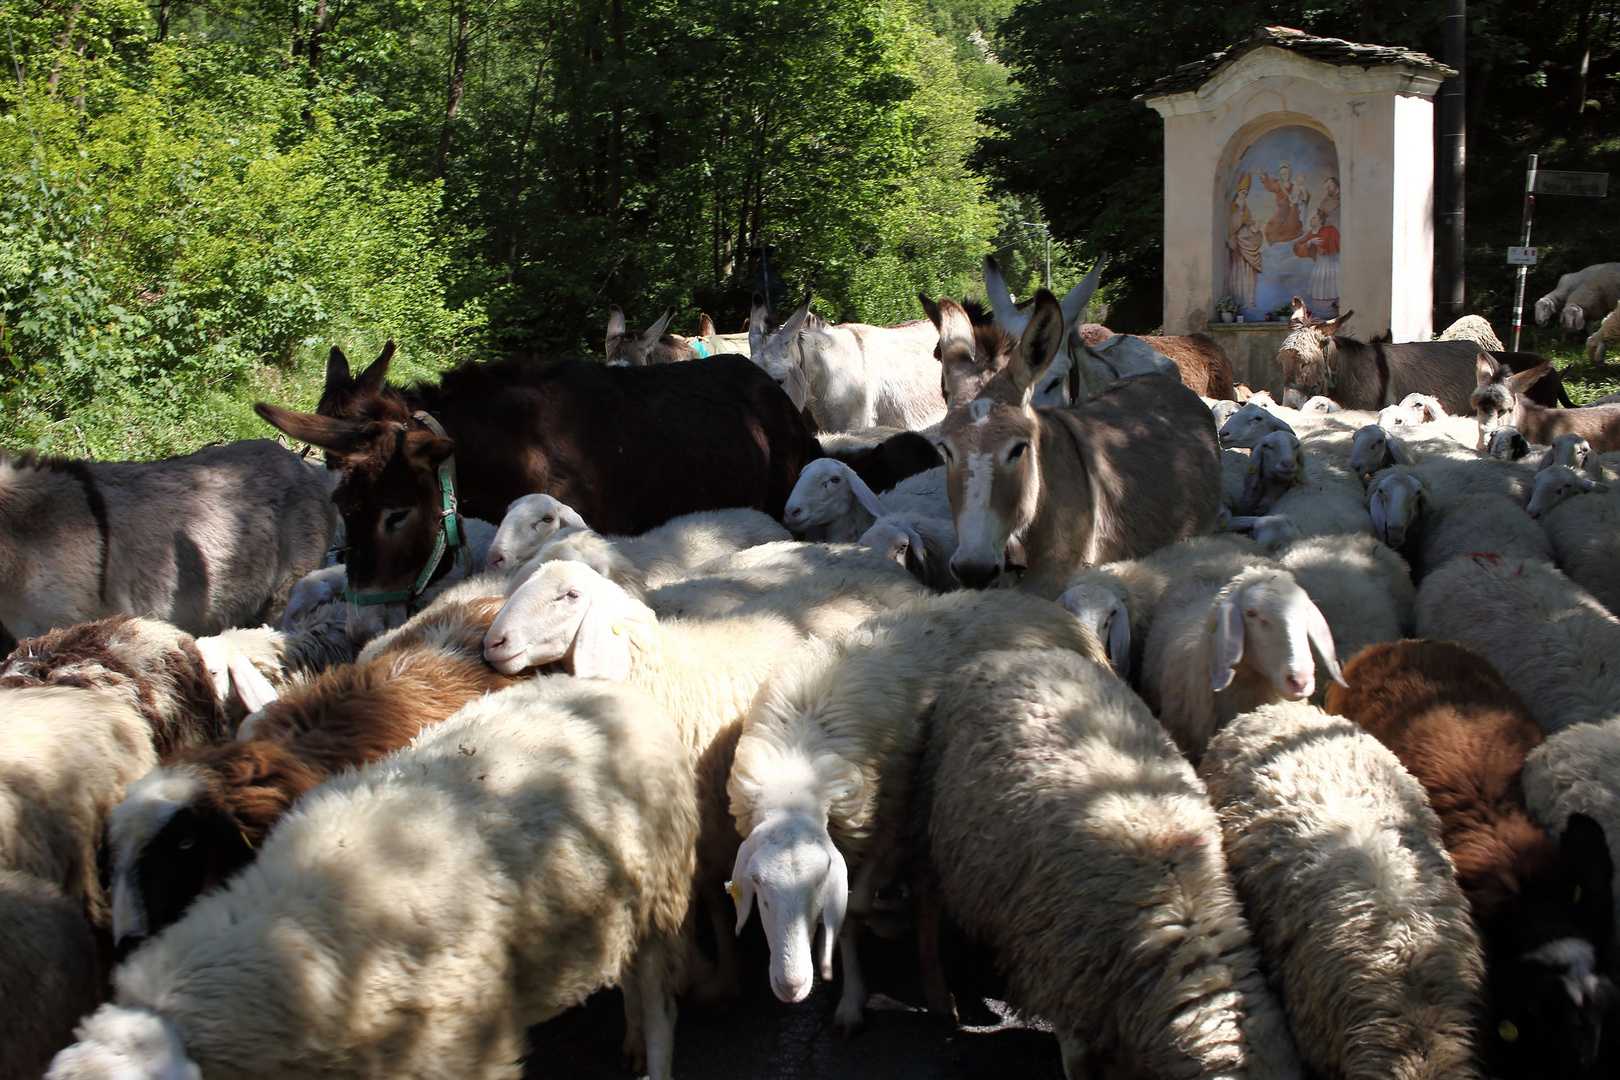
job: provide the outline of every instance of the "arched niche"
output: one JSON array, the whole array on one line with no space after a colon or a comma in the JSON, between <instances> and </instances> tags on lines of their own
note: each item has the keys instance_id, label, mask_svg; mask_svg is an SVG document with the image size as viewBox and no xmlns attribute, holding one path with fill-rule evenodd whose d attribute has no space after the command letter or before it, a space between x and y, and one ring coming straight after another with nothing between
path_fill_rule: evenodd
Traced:
<instances>
[{"instance_id":1,"label":"arched niche","mask_svg":"<svg viewBox=\"0 0 1620 1080\"><path fill-rule=\"evenodd\" d=\"M1226 143L1213 179L1214 250L1211 310L1227 295L1235 300L1246 322L1265 321L1267 314L1289 304L1293 296L1304 297L1314 314L1329 317L1338 311L1342 289L1341 259L1344 215L1341 159L1338 147L1324 125L1302 114L1279 112L1259 116L1242 125Z\"/></svg>"}]
</instances>

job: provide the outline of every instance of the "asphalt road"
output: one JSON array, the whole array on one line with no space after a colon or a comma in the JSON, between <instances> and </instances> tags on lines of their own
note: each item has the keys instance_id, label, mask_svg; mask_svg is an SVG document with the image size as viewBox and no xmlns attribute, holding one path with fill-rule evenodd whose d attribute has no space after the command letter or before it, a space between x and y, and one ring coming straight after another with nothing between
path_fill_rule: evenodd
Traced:
<instances>
[{"instance_id":1,"label":"asphalt road","mask_svg":"<svg viewBox=\"0 0 1620 1080\"><path fill-rule=\"evenodd\" d=\"M861 957L870 992L865 1030L849 1042L829 1030L842 978L819 984L808 1001L792 1006L778 1001L769 989L765 944L756 919L744 934L744 995L718 1016L683 1000L676 1032L674 1072L678 1080L998 1080L1008 1077L1061 1080L1062 1070L1056 1039L1036 1021L1014 1017L1001 1001L1005 989L988 953L949 933L944 945L947 976L957 1004L961 1025L952 1029L923 1012L913 937L891 942L865 935ZM621 997L614 991L597 994L584 1005L530 1031L532 1051L524 1070L527 1080L624 1080L634 1075L620 1065L620 1047L624 1032Z\"/></svg>"}]
</instances>

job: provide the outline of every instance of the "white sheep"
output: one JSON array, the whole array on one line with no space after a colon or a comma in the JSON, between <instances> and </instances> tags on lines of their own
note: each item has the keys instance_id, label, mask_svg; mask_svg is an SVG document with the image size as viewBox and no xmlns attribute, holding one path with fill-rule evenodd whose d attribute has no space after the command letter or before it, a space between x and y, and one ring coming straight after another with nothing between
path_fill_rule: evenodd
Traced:
<instances>
[{"instance_id":1,"label":"white sheep","mask_svg":"<svg viewBox=\"0 0 1620 1080\"><path fill-rule=\"evenodd\" d=\"M691 762L662 708L634 690L560 676L524 683L474 702L394 755L326 783L280 822L251 866L138 951L118 971L116 998L80 1026L80 1043L56 1056L51 1080L249 1074L266 1078L355 1075L518 1077L525 1029L579 1003L598 987L624 984L630 1050L644 1044L652 1078L670 1076L675 1000L697 828Z\"/></svg>"},{"instance_id":2,"label":"white sheep","mask_svg":"<svg viewBox=\"0 0 1620 1080\"><path fill-rule=\"evenodd\" d=\"M1567 330L1582 330L1589 318L1596 318L1614 309L1620 302L1620 262L1590 265L1577 273L1578 279L1564 301L1560 315L1561 326Z\"/></svg>"},{"instance_id":3,"label":"white sheep","mask_svg":"<svg viewBox=\"0 0 1620 1080\"><path fill-rule=\"evenodd\" d=\"M1608 348L1620 343L1620 303L1613 308L1603 318L1596 331L1588 337L1585 348L1589 362L1600 364L1604 362Z\"/></svg>"},{"instance_id":4,"label":"white sheep","mask_svg":"<svg viewBox=\"0 0 1620 1080\"><path fill-rule=\"evenodd\" d=\"M859 594L883 610L924 594L923 585L888 555L857 544L827 544L780 540L706 562L683 578L647 592L646 602L662 618L715 617L733 612L746 605L777 610L794 617L798 601L785 590L817 581L816 588L834 589L845 596Z\"/></svg>"},{"instance_id":5,"label":"white sheep","mask_svg":"<svg viewBox=\"0 0 1620 1080\"><path fill-rule=\"evenodd\" d=\"M1217 526L1220 531L1246 535L1262 548L1273 553L1304 537L1304 533L1286 515L1271 514L1262 516L1245 515L1229 516Z\"/></svg>"},{"instance_id":6,"label":"white sheep","mask_svg":"<svg viewBox=\"0 0 1620 1080\"><path fill-rule=\"evenodd\" d=\"M784 508L783 525L803 539L842 542L856 542L872 524L888 512L883 503L850 466L834 458L821 458L804 465Z\"/></svg>"},{"instance_id":7,"label":"white sheep","mask_svg":"<svg viewBox=\"0 0 1620 1080\"><path fill-rule=\"evenodd\" d=\"M1586 438L1574 433L1565 433L1554 438L1548 449L1542 457L1537 470L1545 470L1557 465L1563 465L1587 474L1591 479L1602 482L1605 478L1602 457L1594 452Z\"/></svg>"},{"instance_id":8,"label":"white sheep","mask_svg":"<svg viewBox=\"0 0 1620 1080\"><path fill-rule=\"evenodd\" d=\"M1284 515L1306 536L1341 535L1371 532L1371 525L1365 509L1363 493L1340 450L1348 447L1353 435L1348 429L1339 432L1341 445L1329 450L1313 449L1323 444L1321 440L1304 439L1303 469L1296 468L1294 481L1276 495L1267 508L1267 513Z\"/></svg>"},{"instance_id":9,"label":"white sheep","mask_svg":"<svg viewBox=\"0 0 1620 1080\"><path fill-rule=\"evenodd\" d=\"M721 898L738 845L729 810L726 782L743 717L762 686L809 641L812 629L841 633L885 608L845 596L834 580L810 578L779 592L772 600L776 610L744 609L724 617L660 622L650 608L587 566L566 560L545 565L512 594L484 636L484 656L499 671L513 675L539 665L561 662L575 675L627 682L651 694L669 714L697 765L701 831L695 888L714 921L720 955L719 974L705 977L699 992L706 997L736 996L737 977ZM796 620L780 610L797 600Z\"/></svg>"},{"instance_id":10,"label":"white sheep","mask_svg":"<svg viewBox=\"0 0 1620 1080\"><path fill-rule=\"evenodd\" d=\"M1575 583L1588 591L1612 613L1620 614L1620 497L1601 495L1566 499L1540 518L1557 565ZM1605 486L1581 479L1593 484L1595 490L1603 490Z\"/></svg>"},{"instance_id":11,"label":"white sheep","mask_svg":"<svg viewBox=\"0 0 1620 1080\"><path fill-rule=\"evenodd\" d=\"M1330 627L1335 655L1347 663L1365 647L1380 642L1399 640L1411 624L1416 592L1405 560L1367 534L1307 537L1279 549L1275 561L1295 578ZM1320 701L1336 674L1325 658L1317 670L1317 689L1313 699Z\"/></svg>"},{"instance_id":12,"label":"white sheep","mask_svg":"<svg viewBox=\"0 0 1620 1080\"><path fill-rule=\"evenodd\" d=\"M1082 568L1070 576L1057 602L1087 625L1106 646L1110 663L1122 678L1140 671L1143 652L1160 597L1177 574L1195 567L1211 573L1238 574L1261 555L1254 541L1232 533L1219 533L1214 535L1186 538L1143 557Z\"/></svg>"},{"instance_id":13,"label":"white sheep","mask_svg":"<svg viewBox=\"0 0 1620 1080\"><path fill-rule=\"evenodd\" d=\"M514 571L511 578L514 589L542 563L563 559L585 562L638 595L687 576L706 562L763 544L789 539L789 532L762 512L745 508L695 512L677 517L637 537L607 537L585 528L565 528L556 533Z\"/></svg>"},{"instance_id":14,"label":"white sheep","mask_svg":"<svg viewBox=\"0 0 1620 1080\"><path fill-rule=\"evenodd\" d=\"M1549 514L1560 505L1576 496L1587 494L1607 494L1611 487L1578 472L1566 465L1553 465L1538 472L1526 510L1530 517L1539 522L1545 522Z\"/></svg>"},{"instance_id":15,"label":"white sheep","mask_svg":"<svg viewBox=\"0 0 1620 1080\"><path fill-rule=\"evenodd\" d=\"M523 496L510 503L487 550L483 569L491 571L510 571L530 559L557 530L565 527L586 528L586 522L575 510L550 495L537 493Z\"/></svg>"},{"instance_id":16,"label":"white sheep","mask_svg":"<svg viewBox=\"0 0 1620 1080\"><path fill-rule=\"evenodd\" d=\"M1211 741L1199 770L1224 829L1226 854L1264 964L1277 988L1303 1063L1322 1075L1367 1080L1395 1077L1478 1080L1472 1033L1484 1002L1484 963L1480 942L1424 789L1383 745L1352 722L1303 703L1275 703L1236 718Z\"/></svg>"},{"instance_id":17,"label":"white sheep","mask_svg":"<svg viewBox=\"0 0 1620 1080\"><path fill-rule=\"evenodd\" d=\"M1218 432L1242 407L1242 403L1229 399L1223 399L1217 400L1211 399L1210 406L1215 426Z\"/></svg>"},{"instance_id":18,"label":"white sheep","mask_svg":"<svg viewBox=\"0 0 1620 1080\"><path fill-rule=\"evenodd\" d=\"M901 514L889 514L877 519L860 538L860 544L894 560L925 585L937 592L951 591L959 585L950 569L949 561L957 547L958 539L953 520Z\"/></svg>"},{"instance_id":19,"label":"white sheep","mask_svg":"<svg viewBox=\"0 0 1620 1080\"><path fill-rule=\"evenodd\" d=\"M1620 712L1620 671L1620 622L1589 594L1548 563L1487 555L1469 555L1453 559L1428 576L1419 588L1414 614L1416 636L1459 642L1484 656L1526 703L1544 731L1550 734L1580 723L1600 723Z\"/></svg>"},{"instance_id":20,"label":"white sheep","mask_svg":"<svg viewBox=\"0 0 1620 1080\"><path fill-rule=\"evenodd\" d=\"M1284 493L1296 483L1306 479L1306 461L1300 440L1290 431L1273 431L1261 438L1251 450L1249 463L1245 473L1245 483L1237 509L1244 515L1266 515Z\"/></svg>"},{"instance_id":21,"label":"white sheep","mask_svg":"<svg viewBox=\"0 0 1620 1080\"><path fill-rule=\"evenodd\" d=\"M1412 460L1395 434L1382 426L1374 424L1357 429L1353 436L1351 449L1347 464L1364 488L1372 475L1392 464L1411 464Z\"/></svg>"},{"instance_id":22,"label":"white sheep","mask_svg":"<svg viewBox=\"0 0 1620 1080\"><path fill-rule=\"evenodd\" d=\"M1098 665L1069 651L991 652L949 678L931 715L926 788L919 793L945 906L964 930L993 945L1010 978L1009 1001L1053 1024L1070 1080L1101 1074L1112 1064L1146 1075L1282 1077L1298 1075L1298 1063L1280 1009L1265 983L1222 856L1219 827L1200 782L1140 700Z\"/></svg>"},{"instance_id":23,"label":"white sheep","mask_svg":"<svg viewBox=\"0 0 1620 1080\"><path fill-rule=\"evenodd\" d=\"M1560 834L1573 813L1591 816L1603 829L1615 867L1620 867L1620 785L1614 781L1620 774L1620 715L1599 723L1575 724L1553 735L1527 755L1520 780L1532 815L1546 828ZM1620 888L1614 892L1614 913L1616 924L1620 926Z\"/></svg>"},{"instance_id":24,"label":"white sheep","mask_svg":"<svg viewBox=\"0 0 1620 1080\"><path fill-rule=\"evenodd\" d=\"M79 905L66 898L58 887L43 879L27 873L0 870L0 1000L5 1006L0 1026L0 1077L19 1080L41 1076L55 1053L72 1042L74 1023L99 1005L103 981L96 941Z\"/></svg>"},{"instance_id":25,"label":"white sheep","mask_svg":"<svg viewBox=\"0 0 1620 1080\"><path fill-rule=\"evenodd\" d=\"M1267 434L1276 431L1295 433L1294 427L1275 412L1275 406L1269 408L1251 398L1219 428L1219 440L1221 447L1228 449L1252 448Z\"/></svg>"},{"instance_id":26,"label":"white sheep","mask_svg":"<svg viewBox=\"0 0 1620 1080\"><path fill-rule=\"evenodd\" d=\"M1368 494L1368 513L1378 540L1405 555L1420 578L1459 555L1482 551L1510 558L1550 561L1553 552L1544 532L1515 501L1493 493L1437 499L1415 474L1392 470L1384 474Z\"/></svg>"},{"instance_id":27,"label":"white sheep","mask_svg":"<svg viewBox=\"0 0 1620 1080\"><path fill-rule=\"evenodd\" d=\"M860 1028L866 993L858 962L856 923L868 913L873 897L903 863L912 771L922 748L922 723L946 675L989 649L1069 648L1104 664L1107 659L1093 634L1057 605L1012 590L959 592L921 599L867 623L858 633L812 643L764 689L745 721L728 785L737 831L744 836L731 877L740 933L757 897L771 955L770 982L780 1000L798 1003L810 993L815 967L826 980L832 976L832 943L839 940L845 984L835 1013L835 1026L849 1033ZM817 964L810 963L816 922L825 927Z\"/></svg>"},{"instance_id":28,"label":"white sheep","mask_svg":"<svg viewBox=\"0 0 1620 1080\"><path fill-rule=\"evenodd\" d=\"M1292 575L1260 558L1253 565L1237 574L1192 569L1178 576L1163 593L1144 649L1143 695L1184 753L1196 761L1212 735L1232 717L1272 701L1308 699L1317 688L1313 645L1334 681L1342 681L1331 631L1323 615Z\"/></svg>"},{"instance_id":29,"label":"white sheep","mask_svg":"<svg viewBox=\"0 0 1620 1080\"><path fill-rule=\"evenodd\" d=\"M1469 314L1458 318L1439 335L1437 340L1446 341L1459 340L1475 342L1483 351L1494 352L1505 352L1505 347L1487 320L1476 314Z\"/></svg>"}]
</instances>

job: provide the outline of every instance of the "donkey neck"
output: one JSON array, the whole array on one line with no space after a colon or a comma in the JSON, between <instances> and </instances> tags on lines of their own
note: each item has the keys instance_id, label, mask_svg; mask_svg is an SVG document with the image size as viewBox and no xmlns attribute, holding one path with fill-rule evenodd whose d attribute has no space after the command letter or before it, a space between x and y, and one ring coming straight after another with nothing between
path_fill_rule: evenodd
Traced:
<instances>
[{"instance_id":1,"label":"donkey neck","mask_svg":"<svg viewBox=\"0 0 1620 1080\"><path fill-rule=\"evenodd\" d=\"M1055 600L1073 567L1096 562L1093 495L1085 447L1072 433L1068 420L1055 409L1037 409L1039 425L1038 474L1040 486L1034 516L1021 533L1028 568L1020 587L1026 591Z\"/></svg>"}]
</instances>

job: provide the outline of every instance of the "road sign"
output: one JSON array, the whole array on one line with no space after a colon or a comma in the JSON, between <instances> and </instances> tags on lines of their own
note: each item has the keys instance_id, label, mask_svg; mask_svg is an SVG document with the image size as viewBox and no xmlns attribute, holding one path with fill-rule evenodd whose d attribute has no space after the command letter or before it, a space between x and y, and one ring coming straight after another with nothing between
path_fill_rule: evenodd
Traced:
<instances>
[{"instance_id":1,"label":"road sign","mask_svg":"<svg viewBox=\"0 0 1620 1080\"><path fill-rule=\"evenodd\" d=\"M1538 170L1535 174L1533 194L1546 194L1597 197L1605 197L1609 174L1605 172L1578 172Z\"/></svg>"},{"instance_id":2,"label":"road sign","mask_svg":"<svg viewBox=\"0 0 1620 1080\"><path fill-rule=\"evenodd\" d=\"M1534 247L1515 247L1508 247L1507 261L1509 265L1536 266L1538 259L1538 249Z\"/></svg>"}]
</instances>

